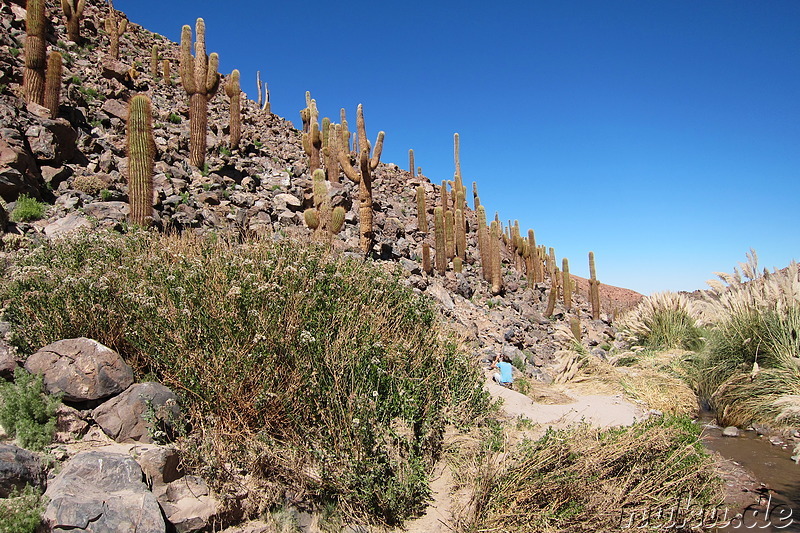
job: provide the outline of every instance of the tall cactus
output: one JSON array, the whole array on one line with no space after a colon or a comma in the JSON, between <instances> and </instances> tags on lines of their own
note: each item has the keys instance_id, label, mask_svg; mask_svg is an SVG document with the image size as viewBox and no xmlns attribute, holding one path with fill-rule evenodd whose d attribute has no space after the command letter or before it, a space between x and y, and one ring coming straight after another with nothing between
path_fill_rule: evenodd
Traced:
<instances>
[{"instance_id":1,"label":"tall cactus","mask_svg":"<svg viewBox=\"0 0 800 533\"><path fill-rule=\"evenodd\" d=\"M455 242L454 219L454 215L453 211L449 210L444 213L446 248L446 252L448 261L452 260L455 256L456 252Z\"/></svg>"},{"instance_id":2,"label":"tall cactus","mask_svg":"<svg viewBox=\"0 0 800 533\"><path fill-rule=\"evenodd\" d=\"M461 209L456 209L454 217L455 245L456 249L456 256L463 261L466 260L466 223L464 213Z\"/></svg>"},{"instance_id":3,"label":"tall cactus","mask_svg":"<svg viewBox=\"0 0 800 533\"><path fill-rule=\"evenodd\" d=\"M171 67L169 59L163 59L162 64L162 77L165 85L170 86L171 84Z\"/></svg>"},{"instance_id":4,"label":"tall cactus","mask_svg":"<svg viewBox=\"0 0 800 533\"><path fill-rule=\"evenodd\" d=\"M324 160L325 173L328 180L334 183L340 183L340 166L338 158L339 148L341 140L341 129L337 129L337 125L331 123L327 117L323 120L322 141L322 153Z\"/></svg>"},{"instance_id":5,"label":"tall cactus","mask_svg":"<svg viewBox=\"0 0 800 533\"><path fill-rule=\"evenodd\" d=\"M216 93L219 85L219 78L218 69L219 59L217 53L206 56L205 35L205 25L202 18L198 18L196 22L196 31L195 54L192 56L192 31L190 25L184 25L182 29L181 44L180 74L183 87L190 98L190 164L199 168L204 165L206 153L207 113L208 100Z\"/></svg>"},{"instance_id":6,"label":"tall cactus","mask_svg":"<svg viewBox=\"0 0 800 533\"><path fill-rule=\"evenodd\" d=\"M455 173L456 176L461 177L460 152L460 141L459 134L455 132L454 137L454 151Z\"/></svg>"},{"instance_id":7,"label":"tall cactus","mask_svg":"<svg viewBox=\"0 0 800 533\"><path fill-rule=\"evenodd\" d=\"M151 76L154 80L157 79L159 72L159 56L158 47L155 43L152 47L151 52L150 64Z\"/></svg>"},{"instance_id":8,"label":"tall cactus","mask_svg":"<svg viewBox=\"0 0 800 533\"><path fill-rule=\"evenodd\" d=\"M414 153L413 149L409 149L409 173L410 171L412 177L416 176L415 175L415 168Z\"/></svg>"},{"instance_id":9,"label":"tall cactus","mask_svg":"<svg viewBox=\"0 0 800 533\"><path fill-rule=\"evenodd\" d=\"M431 274L432 268L430 258L430 246L426 241L422 245L422 270L427 274Z\"/></svg>"},{"instance_id":10,"label":"tall cactus","mask_svg":"<svg viewBox=\"0 0 800 533\"><path fill-rule=\"evenodd\" d=\"M142 94L138 94L131 99L127 124L127 148L129 160L129 181L130 221L135 224L146 226L152 222L153 186L152 180L154 167L155 145L153 136L151 103L149 98Z\"/></svg>"},{"instance_id":11,"label":"tall cactus","mask_svg":"<svg viewBox=\"0 0 800 533\"><path fill-rule=\"evenodd\" d=\"M435 245L435 264L437 272L441 275L445 273L448 261L446 253L445 227L444 212L441 206L434 207L434 223Z\"/></svg>"},{"instance_id":12,"label":"tall cactus","mask_svg":"<svg viewBox=\"0 0 800 533\"><path fill-rule=\"evenodd\" d=\"M447 181L443 179L441 186L440 192L441 196L441 205L444 211L449 210L449 202L447 188Z\"/></svg>"},{"instance_id":13,"label":"tall cactus","mask_svg":"<svg viewBox=\"0 0 800 533\"><path fill-rule=\"evenodd\" d=\"M480 205L480 201L478 193L477 184L475 181L472 185L473 189L474 209L477 210Z\"/></svg>"},{"instance_id":14,"label":"tall cactus","mask_svg":"<svg viewBox=\"0 0 800 533\"><path fill-rule=\"evenodd\" d=\"M373 217L372 194L372 173L378 166L383 147L385 133L380 131L373 149L367 139L365 123L363 115L363 108L360 103L357 109L357 126L360 151L358 156L360 169L360 173L352 166L349 154L342 145L339 154L339 162L346 176L354 182L359 184L359 199L360 245L364 254L368 254L373 244ZM342 138L346 135L343 129Z\"/></svg>"},{"instance_id":15,"label":"tall cactus","mask_svg":"<svg viewBox=\"0 0 800 533\"><path fill-rule=\"evenodd\" d=\"M309 228L313 229L315 237L329 244L332 240L333 235L341 231L344 224L345 210L341 205L331 209L327 186L325 178L325 172L321 169L317 169L313 174L313 197L315 207L307 209L304 213L304 219Z\"/></svg>"},{"instance_id":16,"label":"tall cactus","mask_svg":"<svg viewBox=\"0 0 800 533\"><path fill-rule=\"evenodd\" d=\"M321 168L321 153L323 145L322 133L319 126L318 117L318 113L315 100L310 100L309 105L301 113L305 124L305 117L308 116L308 131L302 134L302 144L305 152L309 158L309 172L314 173L317 169Z\"/></svg>"},{"instance_id":17,"label":"tall cactus","mask_svg":"<svg viewBox=\"0 0 800 533\"><path fill-rule=\"evenodd\" d=\"M27 4L26 25L27 34L24 51L25 55L25 62L23 86L24 95L27 102L42 105L44 101L46 57L45 22L45 0L28 0Z\"/></svg>"},{"instance_id":18,"label":"tall cactus","mask_svg":"<svg viewBox=\"0 0 800 533\"><path fill-rule=\"evenodd\" d=\"M61 0L61 6L66 19L66 26L69 40L80 44L80 22L85 6L85 0Z\"/></svg>"},{"instance_id":19,"label":"tall cactus","mask_svg":"<svg viewBox=\"0 0 800 533\"><path fill-rule=\"evenodd\" d=\"M594 320L598 320L600 316L600 295L599 288L600 284L596 276L595 259L594 252L589 251L590 280L589 278L589 295L592 311L592 317Z\"/></svg>"},{"instance_id":20,"label":"tall cactus","mask_svg":"<svg viewBox=\"0 0 800 533\"><path fill-rule=\"evenodd\" d=\"M427 214L426 197L424 185L419 185L416 189L417 210L418 226L419 231L426 235L428 231Z\"/></svg>"},{"instance_id":21,"label":"tall cactus","mask_svg":"<svg viewBox=\"0 0 800 533\"><path fill-rule=\"evenodd\" d=\"M568 311L570 311L572 307L572 283L570 275L568 259L566 257L562 259L562 275L563 279L562 288L564 308Z\"/></svg>"},{"instance_id":22,"label":"tall cactus","mask_svg":"<svg viewBox=\"0 0 800 533\"><path fill-rule=\"evenodd\" d=\"M54 51L49 54L47 65L46 79L44 101L44 107L50 110L50 118L56 118L59 110L61 84L62 82L62 56L58 51Z\"/></svg>"},{"instance_id":23,"label":"tall cactus","mask_svg":"<svg viewBox=\"0 0 800 533\"><path fill-rule=\"evenodd\" d=\"M477 226L479 253L484 278L487 282L491 280L491 268L489 248L489 238L486 219L485 207L481 205L476 208L477 214Z\"/></svg>"},{"instance_id":24,"label":"tall cactus","mask_svg":"<svg viewBox=\"0 0 800 533\"><path fill-rule=\"evenodd\" d=\"M241 136L241 110L240 97L241 93L240 84L240 74L238 69L234 69L228 81L225 86L225 91L230 100L230 145L232 149L238 148Z\"/></svg>"},{"instance_id":25,"label":"tall cactus","mask_svg":"<svg viewBox=\"0 0 800 533\"><path fill-rule=\"evenodd\" d=\"M109 6L109 12L104 22L105 28L109 36L110 44L110 56L114 59L119 59L119 39L126 31L128 22L126 18L120 18L113 6L113 0L108 0Z\"/></svg>"},{"instance_id":26,"label":"tall cactus","mask_svg":"<svg viewBox=\"0 0 800 533\"><path fill-rule=\"evenodd\" d=\"M503 289L502 264L501 255L501 232L500 225L497 221L493 221L491 227L491 235L489 239L490 243L491 267L491 289L493 294L497 295L501 293Z\"/></svg>"}]
</instances>

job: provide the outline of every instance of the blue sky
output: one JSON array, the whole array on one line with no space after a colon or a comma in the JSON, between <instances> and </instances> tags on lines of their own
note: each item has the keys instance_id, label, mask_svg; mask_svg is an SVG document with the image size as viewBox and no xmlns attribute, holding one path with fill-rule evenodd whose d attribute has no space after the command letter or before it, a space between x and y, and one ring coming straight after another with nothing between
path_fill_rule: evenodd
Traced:
<instances>
[{"instance_id":1,"label":"blue sky","mask_svg":"<svg viewBox=\"0 0 800 533\"><path fill-rule=\"evenodd\" d=\"M306 90L310 90L322 114L337 119L342 106L353 120L356 106L363 102L369 137L384 129L386 140L382 160L408 168L408 148L415 149L416 163L433 182L453 178L452 133L461 136L462 173L466 183L476 181L486 210L535 230L539 243L554 247L558 257L569 257L573 273L586 276L588 250L595 251L600 281L644 292L702 289L714 271L730 271L753 246L765 267L782 267L800 256L797 210L800 188L800 5L797 0L602 0L459 2L327 2L187 1L117 0L114 6L145 27L178 42L181 26L205 18L208 51L220 54L220 72L242 71L242 89L255 99L255 70L270 84L272 111L298 124Z\"/></svg>"}]
</instances>

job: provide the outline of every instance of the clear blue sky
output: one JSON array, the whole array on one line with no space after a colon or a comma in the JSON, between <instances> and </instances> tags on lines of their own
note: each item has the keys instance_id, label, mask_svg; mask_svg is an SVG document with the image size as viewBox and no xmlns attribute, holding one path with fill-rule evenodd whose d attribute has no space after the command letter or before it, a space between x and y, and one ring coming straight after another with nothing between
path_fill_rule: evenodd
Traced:
<instances>
[{"instance_id":1,"label":"clear blue sky","mask_svg":"<svg viewBox=\"0 0 800 533\"><path fill-rule=\"evenodd\" d=\"M586 275L588 250L595 251L600 281L645 292L701 289L714 271L730 271L752 246L766 267L782 267L800 256L797 203L800 198L800 0L631 0L471 1L337 2L187 1L116 0L115 6L144 27L178 41L182 25L206 19L208 51L220 53L220 72L241 71L243 89L254 99L256 69L271 86L272 111L298 124L306 89L317 101L321 114L336 119L342 106L353 121L357 104L363 103L370 138L385 129L386 139L382 160L408 168L407 150L412 147L424 174L436 182L453 177L452 135L459 131L464 182L477 181L482 202L491 214L498 210L502 220L518 219L524 230L535 229L539 243L554 247L558 257L569 257L573 273Z\"/></svg>"}]
</instances>

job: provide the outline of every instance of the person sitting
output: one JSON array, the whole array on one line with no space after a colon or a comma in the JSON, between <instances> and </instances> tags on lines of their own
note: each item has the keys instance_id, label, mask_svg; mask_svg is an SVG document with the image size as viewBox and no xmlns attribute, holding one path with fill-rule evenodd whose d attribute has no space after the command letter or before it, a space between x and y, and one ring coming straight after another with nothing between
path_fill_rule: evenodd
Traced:
<instances>
[{"instance_id":1,"label":"person sitting","mask_svg":"<svg viewBox=\"0 0 800 533\"><path fill-rule=\"evenodd\" d=\"M506 355L498 355L495 359L490 368L495 368L499 370L499 372L494 373L493 376L494 381L503 386L510 387L513 382L513 377L511 359Z\"/></svg>"}]
</instances>

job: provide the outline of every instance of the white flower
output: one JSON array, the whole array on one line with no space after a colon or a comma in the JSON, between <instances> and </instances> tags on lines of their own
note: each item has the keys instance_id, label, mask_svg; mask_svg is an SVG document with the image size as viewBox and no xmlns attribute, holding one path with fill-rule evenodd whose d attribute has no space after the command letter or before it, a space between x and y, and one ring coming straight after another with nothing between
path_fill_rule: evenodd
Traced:
<instances>
[{"instance_id":1,"label":"white flower","mask_svg":"<svg viewBox=\"0 0 800 533\"><path fill-rule=\"evenodd\" d=\"M378 395L378 390L377 392L376 390L372 392L372 396L375 397L379 396Z\"/></svg>"},{"instance_id":2,"label":"white flower","mask_svg":"<svg viewBox=\"0 0 800 533\"><path fill-rule=\"evenodd\" d=\"M361 421L357 418L353 418L353 424L354 426L358 426L360 422Z\"/></svg>"}]
</instances>

